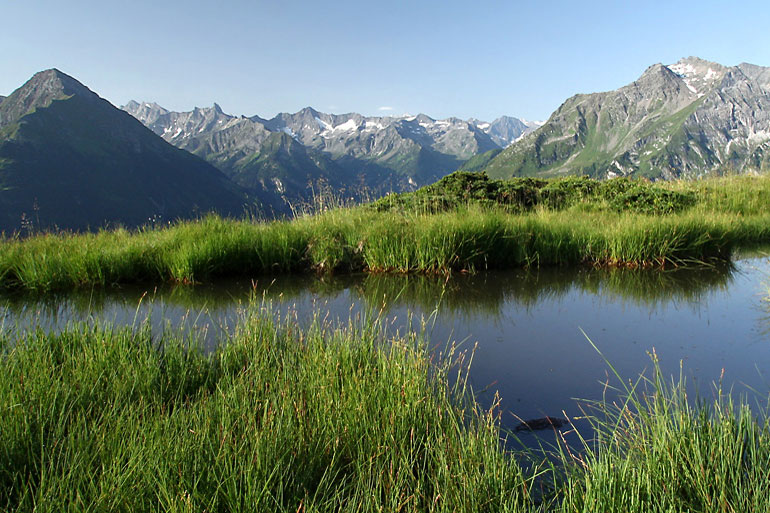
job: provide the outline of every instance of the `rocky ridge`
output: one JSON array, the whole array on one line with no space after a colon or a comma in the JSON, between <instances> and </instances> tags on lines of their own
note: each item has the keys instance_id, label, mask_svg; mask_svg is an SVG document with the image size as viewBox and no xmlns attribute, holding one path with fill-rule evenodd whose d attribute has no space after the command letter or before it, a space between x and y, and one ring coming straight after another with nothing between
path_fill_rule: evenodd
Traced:
<instances>
[{"instance_id":1,"label":"rocky ridge","mask_svg":"<svg viewBox=\"0 0 770 513\"><path fill-rule=\"evenodd\" d=\"M500 178L514 176L582 174L603 178L625 175L656 178L695 177L712 173L761 171L767 169L770 146L770 69L745 63L730 67L690 56L671 65L656 64L650 67L633 83L613 91L573 96L558 108L544 125L501 152L485 168L491 176Z\"/></svg>"},{"instance_id":2,"label":"rocky ridge","mask_svg":"<svg viewBox=\"0 0 770 513\"><path fill-rule=\"evenodd\" d=\"M454 118L436 120L426 115L391 117L368 117L353 113L339 115L324 113L308 107L294 113L281 113L271 119L228 115L217 105L185 112L170 112L157 104L132 101L122 107L167 141L206 159L240 184L247 187L258 187L287 196L301 198L313 181L321 180L336 189L346 189L350 192L357 188L375 196L391 191L409 190L433 182L457 168L473 156L508 144L538 125L509 117L500 118L491 123ZM282 165L266 158L279 140L298 154L297 144L303 146L305 155L299 160L284 156ZM277 168L282 168L284 177L270 175ZM295 142L290 142L280 135L286 135ZM289 176L292 183L285 183Z\"/></svg>"}]
</instances>

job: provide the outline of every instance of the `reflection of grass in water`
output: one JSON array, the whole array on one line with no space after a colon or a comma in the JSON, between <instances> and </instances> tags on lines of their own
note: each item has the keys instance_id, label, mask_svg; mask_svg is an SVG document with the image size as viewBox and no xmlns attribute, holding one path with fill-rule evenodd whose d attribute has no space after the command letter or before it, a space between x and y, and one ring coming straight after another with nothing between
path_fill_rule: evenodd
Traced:
<instances>
[{"instance_id":1,"label":"reflection of grass in water","mask_svg":"<svg viewBox=\"0 0 770 513\"><path fill-rule=\"evenodd\" d=\"M2 306L15 315L33 309L50 316L64 310L87 314L100 315L109 304L123 305L127 309L135 308L140 301L166 304L180 308L196 311L206 308L230 307L247 302L253 293L272 299L296 299L310 293L330 298L342 293L361 278L355 275L346 275L341 277L323 276L319 278L311 275L283 275L275 277L263 277L252 282L225 280L213 284L187 285L168 284L159 286L125 285L118 288L105 288L97 287L90 290L75 290L67 292L45 294L20 292L2 295Z\"/></svg>"},{"instance_id":2,"label":"reflection of grass in water","mask_svg":"<svg viewBox=\"0 0 770 513\"><path fill-rule=\"evenodd\" d=\"M246 302L252 293L277 301L289 302L311 295L327 299L334 299L349 290L355 303L357 297L364 301L362 306L377 310L402 305L430 312L437 308L470 317L479 315L498 317L505 302L529 308L548 300L561 298L578 289L600 295L611 300L626 301L653 307L667 301L698 302L708 291L726 288L732 280L733 268L729 263L718 266L664 271L635 269L549 268L444 276L370 274L314 277L310 276L282 276L263 279L255 283L239 282L226 282L215 285L169 286L155 288L127 287L118 290L101 288L56 295L13 294L4 298L6 309L15 316L32 309L50 317L65 315L69 310L82 315L100 315L108 304L119 305L128 310L134 309L141 298L196 312L206 309L229 309Z\"/></svg>"},{"instance_id":3,"label":"reflection of grass in water","mask_svg":"<svg viewBox=\"0 0 770 513\"><path fill-rule=\"evenodd\" d=\"M396 306L405 306L411 308L418 308L424 312L430 312L435 309L460 314L466 317L482 316L495 318L500 316L503 305L511 299L520 302L524 299L529 304L534 304L556 295L566 294L573 283L571 279L553 279L546 287L543 278L550 278L562 273L554 272L540 272L536 270L520 270L506 273L497 272L481 273L471 275L454 275L450 277L414 275L391 276L379 274L368 275L358 288L358 292L368 304L386 309ZM572 275L575 270L568 270L566 274Z\"/></svg>"},{"instance_id":4,"label":"reflection of grass in water","mask_svg":"<svg viewBox=\"0 0 770 513\"><path fill-rule=\"evenodd\" d=\"M425 311L430 311L437 306L466 315L498 316L503 304L509 302L528 308L547 300L563 297L574 290L584 290L607 298L653 306L670 300L696 302L711 290L727 288L732 278L733 268L729 263L721 266L666 271L630 269L540 269L485 273L447 278L426 276L401 276L369 275L358 287L359 293L371 304L418 306Z\"/></svg>"},{"instance_id":5,"label":"reflection of grass in water","mask_svg":"<svg viewBox=\"0 0 770 513\"><path fill-rule=\"evenodd\" d=\"M732 281L735 269L731 263L725 262L714 266L661 271L654 270L638 271L629 269L597 270L585 274L585 279L578 285L581 289L641 305L652 306L672 300L676 301L697 302L706 294L714 290L726 290Z\"/></svg>"}]
</instances>

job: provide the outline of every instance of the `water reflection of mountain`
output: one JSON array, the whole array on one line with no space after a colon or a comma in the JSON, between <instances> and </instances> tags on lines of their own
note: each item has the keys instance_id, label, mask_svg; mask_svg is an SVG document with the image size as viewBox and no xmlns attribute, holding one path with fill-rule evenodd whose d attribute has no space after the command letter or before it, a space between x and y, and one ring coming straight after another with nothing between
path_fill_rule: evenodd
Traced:
<instances>
[{"instance_id":1,"label":"water reflection of mountain","mask_svg":"<svg viewBox=\"0 0 770 513\"><path fill-rule=\"evenodd\" d=\"M358 302L377 310L401 306L429 312L437 308L466 316L498 316L503 304L511 303L524 308L532 307L541 302L561 298L572 292L584 292L597 295L611 301L622 301L653 308L670 301L697 302L710 291L727 289L736 271L731 264L694 269L656 270L570 268L547 268L446 276L403 275L349 275L337 277L297 276L263 277L256 281L232 281L206 285L146 287L136 285L117 288L98 289L39 297L22 294L1 297L7 317L38 316L61 319L77 312L77 317L98 316L115 309L134 310L141 303L161 304L194 312L228 310L248 302L251 297L270 299L274 302L293 302L316 298L322 300L347 299L349 303Z\"/></svg>"}]
</instances>

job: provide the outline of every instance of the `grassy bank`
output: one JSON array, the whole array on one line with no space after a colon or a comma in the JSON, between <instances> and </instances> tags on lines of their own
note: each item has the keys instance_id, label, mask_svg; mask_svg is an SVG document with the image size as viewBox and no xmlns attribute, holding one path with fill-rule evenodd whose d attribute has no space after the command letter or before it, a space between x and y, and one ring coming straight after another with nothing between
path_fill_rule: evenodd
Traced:
<instances>
[{"instance_id":1,"label":"grassy bank","mask_svg":"<svg viewBox=\"0 0 770 513\"><path fill-rule=\"evenodd\" d=\"M11 342L14 347L2 358L0 376L0 507L5 511L453 511L514 511L528 500L531 478L500 452L495 416L466 401L462 377L451 387L448 364L432 367L423 347L413 339L396 339L382 345L376 326L353 325L341 332L317 325L303 332L290 324L276 325L268 313L244 319L236 335L219 353L209 356L182 349L186 341L177 336L153 336L147 328L136 330L78 326L56 337L37 333Z\"/></svg>"},{"instance_id":2,"label":"grassy bank","mask_svg":"<svg viewBox=\"0 0 770 513\"><path fill-rule=\"evenodd\" d=\"M769 504L770 431L764 416L758 420L746 405L735 405L722 397L694 409L686 399L684 388L653 378L645 395L629 387L629 401L619 408L597 402L590 415L599 435L597 442L587 441L582 454L561 451L547 460L543 454L506 454L501 443L497 411L483 411L470 399L462 367L450 365L451 358L432 358L416 337L385 339L377 325L356 323L339 330L316 324L303 331L291 323L276 323L267 312L251 312L219 352L209 355L185 348L191 342L178 335L151 333L148 327L119 329L77 325L56 336L37 332L20 338L4 333L0 377L0 509L8 511L403 511L503 512L510 511L767 511Z\"/></svg>"},{"instance_id":3,"label":"grassy bank","mask_svg":"<svg viewBox=\"0 0 770 513\"><path fill-rule=\"evenodd\" d=\"M713 399L701 400L690 399L682 377L677 383L666 378L658 371L650 381L640 379L633 385L620 385L626 400L611 404L599 401L587 407L588 417L598 433L597 440L586 445L591 449L574 461L571 473L558 489L561 511L588 512L757 512L770 510L770 426L766 409L752 410L748 403L723 394L720 387Z\"/></svg>"},{"instance_id":4,"label":"grassy bank","mask_svg":"<svg viewBox=\"0 0 770 513\"><path fill-rule=\"evenodd\" d=\"M196 282L223 276L251 277L264 274L313 271L428 272L469 271L523 266L580 264L636 266L679 265L716 258L727 259L735 248L770 241L770 177L744 177L658 185L626 181L600 183L578 178L552 182L518 196L510 191L526 182L491 186L487 180L469 181L461 173L422 191L425 201L407 195L395 196L368 206L338 209L289 221L261 222L223 220L216 217L156 229L104 231L92 234L45 234L21 240L7 239L0 244L0 287L7 289L57 290L132 282ZM520 198L513 202L485 200L483 194L493 198ZM441 199L428 193L441 185Z\"/></svg>"}]
</instances>

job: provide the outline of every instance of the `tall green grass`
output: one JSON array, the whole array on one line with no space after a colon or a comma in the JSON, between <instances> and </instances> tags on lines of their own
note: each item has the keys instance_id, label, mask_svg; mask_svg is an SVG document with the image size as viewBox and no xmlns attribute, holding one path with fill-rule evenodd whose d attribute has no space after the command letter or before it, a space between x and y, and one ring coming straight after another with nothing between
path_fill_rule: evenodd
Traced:
<instances>
[{"instance_id":1,"label":"tall green grass","mask_svg":"<svg viewBox=\"0 0 770 513\"><path fill-rule=\"evenodd\" d=\"M0 243L0 288L47 291L135 282L198 282L226 276L254 277L286 272L432 272L469 271L526 266L578 264L640 266L679 265L716 258L728 259L734 248L770 240L770 215L752 216L688 213L668 217L539 211L523 216L471 207L461 211L427 215L368 212L360 209L335 211L312 218L262 224L224 220L214 217L161 229L130 233L122 230L78 235L45 235L22 240L11 240Z\"/></svg>"},{"instance_id":2,"label":"tall green grass","mask_svg":"<svg viewBox=\"0 0 770 513\"><path fill-rule=\"evenodd\" d=\"M764 405L755 412L744 399L737 400L722 390L721 384L716 384L713 398L689 397L685 379L681 373L678 380L662 375L653 352L653 377L641 377L632 383L616 375L620 397L616 401L605 400L586 403L587 417L597 434L594 440L584 441L586 450L580 455L562 452L563 461L575 462L560 489L561 511L580 511L667 512L671 511L726 512L757 512L770 510L770 422Z\"/></svg>"},{"instance_id":3,"label":"tall green grass","mask_svg":"<svg viewBox=\"0 0 770 513\"><path fill-rule=\"evenodd\" d=\"M501 451L495 411L484 411L468 400L464 375L450 365L451 354L432 365L423 345L413 336L385 340L376 324L354 322L343 330L317 323L305 330L274 320L268 311L246 316L233 337L216 354L205 356L180 335L151 332L147 325L136 329L77 325L56 336L37 332L18 340L6 340L0 367L0 507L4 511L419 511L519 511L530 501L534 472L526 473Z\"/></svg>"},{"instance_id":4,"label":"tall green grass","mask_svg":"<svg viewBox=\"0 0 770 513\"><path fill-rule=\"evenodd\" d=\"M154 332L146 325L129 328L78 324L57 335L38 331L20 337L4 331L0 373L0 508L4 511L354 511L451 512L550 511L579 512L608 511L767 511L770 506L770 430L765 412L758 416L744 403L721 394L709 401L692 401L683 381L670 382L660 374L622 386L619 398L589 404L588 417L598 435L580 447L555 444L552 453L506 453L496 408L481 410L466 385L466 366L452 364L455 354L433 357L416 336L387 337L378 325L352 321L348 327L335 328L318 322L302 330L290 321L276 321L268 310L245 315L235 334L216 353L207 355L196 349L195 340L178 333Z\"/></svg>"},{"instance_id":5,"label":"tall green grass","mask_svg":"<svg viewBox=\"0 0 770 513\"><path fill-rule=\"evenodd\" d=\"M544 204L519 213L474 200L445 211L381 211L368 207L342 208L288 221L260 222L224 220L214 216L157 229L103 231L91 234L45 234L25 239L7 239L0 242L0 288L47 291L135 282L164 282L193 283L228 276L251 278L267 274L302 272L417 272L438 273L544 265L560 265L671 266L716 259L727 260L735 248L770 241L770 211L765 200L770 198L770 177L745 177L655 186L654 199L663 190L682 188L698 201L680 213L648 214L614 209L606 200L597 201L587 191L598 189L634 191L643 186L629 182L601 186L579 178L542 187L553 197L564 195L562 189L572 191L563 208L549 208Z\"/></svg>"},{"instance_id":6,"label":"tall green grass","mask_svg":"<svg viewBox=\"0 0 770 513\"><path fill-rule=\"evenodd\" d=\"M737 175L717 178L713 178L690 181L678 181L666 182L665 186L673 190L691 192L697 199L694 210L706 213L713 212L736 214L744 216L757 215L767 213L770 202L770 178L765 175L754 176L750 175Z\"/></svg>"}]
</instances>

